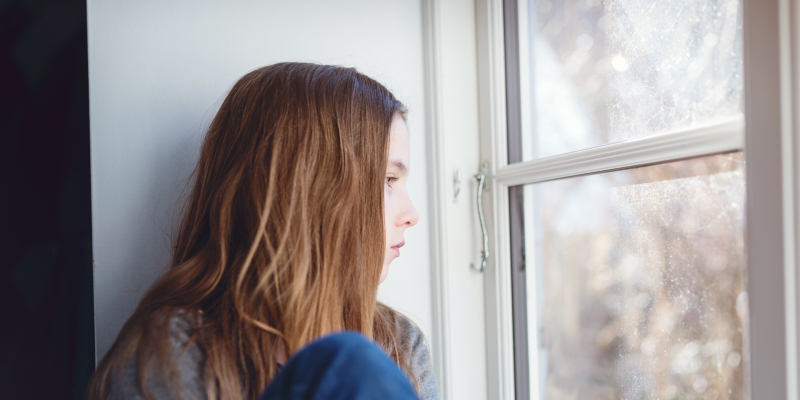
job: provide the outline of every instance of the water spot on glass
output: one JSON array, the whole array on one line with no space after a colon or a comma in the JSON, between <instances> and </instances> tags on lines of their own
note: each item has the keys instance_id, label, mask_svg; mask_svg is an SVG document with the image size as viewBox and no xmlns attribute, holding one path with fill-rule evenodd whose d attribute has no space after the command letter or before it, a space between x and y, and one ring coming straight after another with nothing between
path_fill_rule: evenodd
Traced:
<instances>
[{"instance_id":1,"label":"water spot on glass","mask_svg":"<svg viewBox=\"0 0 800 400\"><path fill-rule=\"evenodd\" d=\"M582 51L587 51L591 49L593 45L594 42L590 35L584 34L582 34L577 38L576 43L578 49Z\"/></svg>"},{"instance_id":2,"label":"water spot on glass","mask_svg":"<svg viewBox=\"0 0 800 400\"><path fill-rule=\"evenodd\" d=\"M740 364L742 358L740 353L736 352L732 352L728 355L727 360L727 362L730 367L735 368Z\"/></svg>"},{"instance_id":3,"label":"water spot on glass","mask_svg":"<svg viewBox=\"0 0 800 400\"><path fill-rule=\"evenodd\" d=\"M619 72L623 72L629 69L629 64L627 60L621 55L616 55L611 59L611 64L614 69Z\"/></svg>"},{"instance_id":4,"label":"water spot on glass","mask_svg":"<svg viewBox=\"0 0 800 400\"><path fill-rule=\"evenodd\" d=\"M703 393L707 390L708 386L708 381L704 378L702 377L695 379L692 385L694 390L698 393L702 394Z\"/></svg>"},{"instance_id":5,"label":"water spot on glass","mask_svg":"<svg viewBox=\"0 0 800 400\"><path fill-rule=\"evenodd\" d=\"M718 37L715 33L711 32L710 32L703 38L703 42L706 47L712 47L716 46L719 41Z\"/></svg>"},{"instance_id":6,"label":"water spot on glass","mask_svg":"<svg viewBox=\"0 0 800 400\"><path fill-rule=\"evenodd\" d=\"M635 306L639 308L645 308L649 305L650 305L651 300L651 296L649 294L645 293L639 293L634 300L634 302Z\"/></svg>"}]
</instances>

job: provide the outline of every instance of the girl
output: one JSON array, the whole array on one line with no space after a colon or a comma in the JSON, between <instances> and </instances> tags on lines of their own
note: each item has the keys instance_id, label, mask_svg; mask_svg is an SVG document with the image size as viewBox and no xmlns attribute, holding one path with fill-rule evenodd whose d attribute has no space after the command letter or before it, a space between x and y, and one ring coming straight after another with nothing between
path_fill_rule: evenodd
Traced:
<instances>
[{"instance_id":1,"label":"girl","mask_svg":"<svg viewBox=\"0 0 800 400\"><path fill-rule=\"evenodd\" d=\"M439 399L423 334L405 317L375 300L378 286L387 276L389 263L399 256L405 229L416 224L418 217L405 189L410 158L404 106L382 85L350 68L300 63L282 63L261 68L242 77L229 92L208 130L194 175L194 182L173 247L172 267L148 290L97 369L89 390L91 399L167 398L230 399L255 399L294 354L321 337L344 330L359 332L382 348L407 377L422 399Z\"/></svg>"}]
</instances>

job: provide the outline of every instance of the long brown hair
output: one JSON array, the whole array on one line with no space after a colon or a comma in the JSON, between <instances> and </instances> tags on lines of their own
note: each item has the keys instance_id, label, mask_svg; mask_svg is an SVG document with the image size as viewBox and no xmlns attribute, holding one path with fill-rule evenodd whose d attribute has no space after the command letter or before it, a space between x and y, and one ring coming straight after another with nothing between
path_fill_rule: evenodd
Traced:
<instances>
[{"instance_id":1,"label":"long brown hair","mask_svg":"<svg viewBox=\"0 0 800 400\"><path fill-rule=\"evenodd\" d=\"M171 267L148 291L99 364L88 393L91 399L106 399L113 374L135 355L139 361L138 379L144 395L152 399L145 383L154 362L174 391L177 387L175 350L170 347L169 322L179 311L195 315L196 327L188 342L199 345L205 358L202 373L209 398L255 399L276 374L275 343L281 337L289 355L324 334L344 330L358 331L376 340L412 378L408 362L395 337L396 312L375 301L384 256L383 189L391 122L396 113L405 116L405 107L382 85L351 68L301 63L282 63L260 68L245 75L233 86L209 127L193 177L194 181L174 243Z\"/></svg>"}]
</instances>

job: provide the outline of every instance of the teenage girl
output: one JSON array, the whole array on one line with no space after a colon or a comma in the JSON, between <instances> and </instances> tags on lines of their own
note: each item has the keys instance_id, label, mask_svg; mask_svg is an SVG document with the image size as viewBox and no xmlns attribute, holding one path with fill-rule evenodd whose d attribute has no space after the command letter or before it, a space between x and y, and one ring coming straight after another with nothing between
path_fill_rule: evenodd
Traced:
<instances>
[{"instance_id":1,"label":"teenage girl","mask_svg":"<svg viewBox=\"0 0 800 400\"><path fill-rule=\"evenodd\" d=\"M405 121L406 109L384 86L351 68L301 63L281 63L258 69L241 78L226 97L206 134L174 244L170 268L146 293L99 364L89 390L90 399L137 399L142 398L255 399L291 365L295 356L312 343L337 332L350 331L378 346L422 400L440 398L423 334L410 320L376 300L378 286L387 276L389 264L400 255L405 229L415 225L419 219L405 188L410 164L409 135ZM347 367L320 366L327 373L348 373ZM308 374L294 372L294 379L315 379L310 369ZM318 364L313 348L305 361ZM370 378L355 379L357 387ZM356 359L365 351L352 351Z\"/></svg>"}]
</instances>

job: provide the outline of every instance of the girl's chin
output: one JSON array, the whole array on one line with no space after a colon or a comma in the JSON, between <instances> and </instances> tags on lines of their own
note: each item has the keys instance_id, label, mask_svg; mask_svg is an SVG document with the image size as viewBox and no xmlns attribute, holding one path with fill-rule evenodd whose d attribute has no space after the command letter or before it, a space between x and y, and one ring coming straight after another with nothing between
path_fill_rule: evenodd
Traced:
<instances>
[{"instance_id":1,"label":"girl's chin","mask_svg":"<svg viewBox=\"0 0 800 400\"><path fill-rule=\"evenodd\" d=\"M387 277L388 275L389 263L392 261L388 260L384 263L382 270L380 278L379 284L383 282Z\"/></svg>"}]
</instances>

